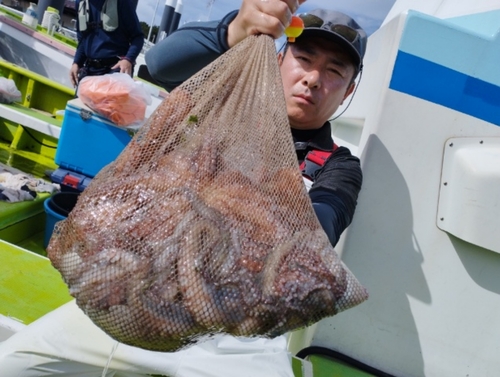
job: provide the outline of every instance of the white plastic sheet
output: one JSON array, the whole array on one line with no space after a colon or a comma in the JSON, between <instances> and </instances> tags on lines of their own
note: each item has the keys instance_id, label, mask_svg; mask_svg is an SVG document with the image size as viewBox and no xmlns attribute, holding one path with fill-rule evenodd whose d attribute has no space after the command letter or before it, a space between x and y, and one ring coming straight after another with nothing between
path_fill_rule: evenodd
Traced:
<instances>
[{"instance_id":1,"label":"white plastic sheet","mask_svg":"<svg viewBox=\"0 0 500 377\"><path fill-rule=\"evenodd\" d=\"M276 377L293 377L290 354L286 351L286 338L282 336L274 339L252 338L235 338L231 336L221 335L200 344L178 352L168 353L148 351L118 343L93 324L77 306L74 300L31 324L0 345L0 370L7 376L37 377L58 375L71 376L100 377L108 364L107 376L143 376L149 374L161 374L173 377L253 377L257 376Z\"/></svg>"}]
</instances>

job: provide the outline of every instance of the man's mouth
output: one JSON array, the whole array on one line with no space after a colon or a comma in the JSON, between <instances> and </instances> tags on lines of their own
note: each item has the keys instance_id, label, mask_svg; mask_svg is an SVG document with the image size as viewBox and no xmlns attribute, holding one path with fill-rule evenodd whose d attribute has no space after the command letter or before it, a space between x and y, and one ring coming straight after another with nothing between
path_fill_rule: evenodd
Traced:
<instances>
[{"instance_id":1,"label":"man's mouth","mask_svg":"<svg viewBox=\"0 0 500 377\"><path fill-rule=\"evenodd\" d=\"M311 96L306 95L302 94L297 94L299 95L295 95L295 98L299 99L299 102L303 102L309 104L314 104L314 102Z\"/></svg>"}]
</instances>

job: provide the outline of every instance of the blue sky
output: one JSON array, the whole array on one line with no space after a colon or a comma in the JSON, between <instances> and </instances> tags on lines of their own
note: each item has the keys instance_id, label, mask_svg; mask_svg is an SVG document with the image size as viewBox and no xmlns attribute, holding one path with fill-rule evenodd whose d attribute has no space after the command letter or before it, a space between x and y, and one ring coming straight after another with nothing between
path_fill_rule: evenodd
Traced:
<instances>
[{"instance_id":1,"label":"blue sky","mask_svg":"<svg viewBox=\"0 0 500 377\"><path fill-rule=\"evenodd\" d=\"M315 8L326 8L340 11L349 15L353 18L370 34L374 32L381 24L394 2L394 0L308 0L299 8L298 13L306 12ZM215 0L212 7L209 6L210 0L183 0L183 10L180 22L181 25L186 22L200 20L204 21L208 19L212 20L219 19L232 10L239 8L241 1L235 0ZM140 20L150 24L152 23L154 10L157 5L157 11L154 20L154 25L160 25L163 10L165 6L165 0L139 0L137 11Z\"/></svg>"}]
</instances>

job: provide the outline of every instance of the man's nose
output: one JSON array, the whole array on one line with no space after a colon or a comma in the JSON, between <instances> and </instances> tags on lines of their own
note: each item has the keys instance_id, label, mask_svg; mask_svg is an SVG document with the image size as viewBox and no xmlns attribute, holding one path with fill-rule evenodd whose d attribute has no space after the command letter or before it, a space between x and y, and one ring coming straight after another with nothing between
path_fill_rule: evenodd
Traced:
<instances>
[{"instance_id":1,"label":"man's nose","mask_svg":"<svg viewBox=\"0 0 500 377\"><path fill-rule=\"evenodd\" d=\"M320 87L321 80L320 79L320 73L318 70L314 69L307 72L304 76L303 82L305 86L309 87L310 88L316 88Z\"/></svg>"}]
</instances>

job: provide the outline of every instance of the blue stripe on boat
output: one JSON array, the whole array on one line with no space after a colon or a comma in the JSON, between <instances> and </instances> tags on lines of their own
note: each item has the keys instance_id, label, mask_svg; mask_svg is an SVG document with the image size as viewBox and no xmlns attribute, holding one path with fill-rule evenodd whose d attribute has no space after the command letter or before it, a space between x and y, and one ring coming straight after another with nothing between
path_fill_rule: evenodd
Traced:
<instances>
[{"instance_id":1,"label":"blue stripe on boat","mask_svg":"<svg viewBox=\"0 0 500 377\"><path fill-rule=\"evenodd\" d=\"M417 97L449 108L500 126L500 87L467 75L399 50L396 60L394 70L390 84L391 89Z\"/></svg>"}]
</instances>

